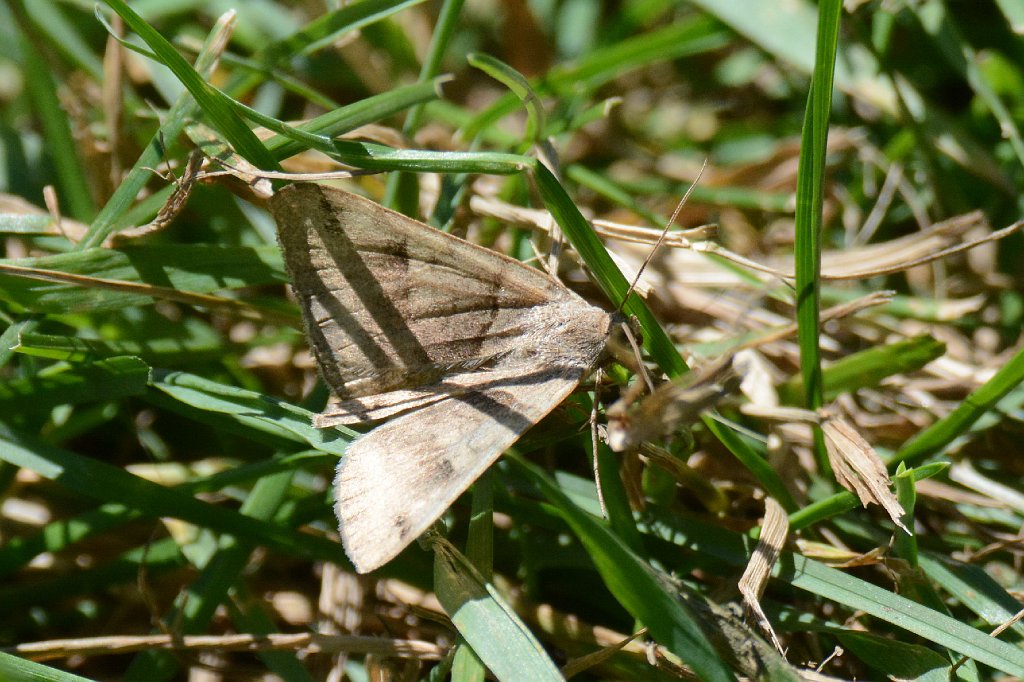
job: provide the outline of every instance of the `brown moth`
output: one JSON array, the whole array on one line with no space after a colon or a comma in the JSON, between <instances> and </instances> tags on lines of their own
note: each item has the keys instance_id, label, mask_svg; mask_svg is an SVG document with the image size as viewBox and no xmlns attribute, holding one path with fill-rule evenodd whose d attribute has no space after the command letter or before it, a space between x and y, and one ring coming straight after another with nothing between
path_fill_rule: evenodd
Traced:
<instances>
[{"instance_id":1,"label":"brown moth","mask_svg":"<svg viewBox=\"0 0 1024 682\"><path fill-rule=\"evenodd\" d=\"M463 491L530 427L563 401L602 358L613 323L613 316L591 305L547 275L520 262L439 231L356 195L314 184L292 184L270 199L285 259L319 369L335 398L313 422L317 428L388 419L354 442L340 462L335 480L336 510L344 548L358 571L366 573L389 561L430 526Z\"/></svg>"}]
</instances>

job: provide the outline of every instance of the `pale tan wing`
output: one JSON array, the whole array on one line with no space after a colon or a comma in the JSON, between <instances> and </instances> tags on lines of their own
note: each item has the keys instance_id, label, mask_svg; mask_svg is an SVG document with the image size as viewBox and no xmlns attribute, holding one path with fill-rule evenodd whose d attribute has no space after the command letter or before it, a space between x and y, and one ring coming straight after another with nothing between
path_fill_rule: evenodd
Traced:
<instances>
[{"instance_id":1,"label":"pale tan wing","mask_svg":"<svg viewBox=\"0 0 1024 682\"><path fill-rule=\"evenodd\" d=\"M367 396L353 400L343 400L332 398L321 413L313 417L313 426L320 429L329 428L341 425L352 425L383 420L424 407L448 398L444 391L435 390L433 385L422 389L405 389Z\"/></svg>"},{"instance_id":2,"label":"pale tan wing","mask_svg":"<svg viewBox=\"0 0 1024 682\"><path fill-rule=\"evenodd\" d=\"M574 389L581 377L579 371L555 371L538 368L533 372L483 389L446 399L388 422L356 441L339 463L336 481L336 510L345 551L359 572L369 572L389 561L434 523L465 489L526 431L555 407Z\"/></svg>"},{"instance_id":3,"label":"pale tan wing","mask_svg":"<svg viewBox=\"0 0 1024 682\"><path fill-rule=\"evenodd\" d=\"M523 311L542 304L571 300L587 305L580 298L540 271L489 250L441 232L359 196L316 184L294 184L279 191L269 204L277 223L285 259L304 318L307 334L323 375L333 392L342 399L434 383L450 366L475 358L488 358L513 350L527 323Z\"/></svg>"},{"instance_id":4,"label":"pale tan wing","mask_svg":"<svg viewBox=\"0 0 1024 682\"><path fill-rule=\"evenodd\" d=\"M332 398L322 412L314 417L313 425L318 428L326 428L341 425L349 425L383 420L470 392L505 385L515 385L523 373L522 366L492 370L488 369L452 374L434 384L414 389L405 389L344 400Z\"/></svg>"}]
</instances>

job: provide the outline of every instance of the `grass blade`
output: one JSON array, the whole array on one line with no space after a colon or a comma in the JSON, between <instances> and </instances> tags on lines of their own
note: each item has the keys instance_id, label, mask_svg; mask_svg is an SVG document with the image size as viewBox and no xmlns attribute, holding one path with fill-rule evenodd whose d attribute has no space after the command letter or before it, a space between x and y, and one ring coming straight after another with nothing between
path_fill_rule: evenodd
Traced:
<instances>
[{"instance_id":1,"label":"grass blade","mask_svg":"<svg viewBox=\"0 0 1024 682\"><path fill-rule=\"evenodd\" d=\"M434 540L435 561L434 584L438 598L459 631L482 661L499 680L561 680L561 675L538 641L491 584L486 581L467 559L445 540L438 538Z\"/></svg>"},{"instance_id":2,"label":"grass blade","mask_svg":"<svg viewBox=\"0 0 1024 682\"><path fill-rule=\"evenodd\" d=\"M194 97L197 104L210 119L212 124L220 131L237 152L257 167L268 170L280 170L279 166L264 146L238 116L228 98L205 80L184 59L163 36L149 25L122 0L104 0L109 7L118 13L128 26L140 36Z\"/></svg>"},{"instance_id":3,"label":"grass blade","mask_svg":"<svg viewBox=\"0 0 1024 682\"><path fill-rule=\"evenodd\" d=\"M825 154L827 144L838 36L841 2L829 0L819 6L816 59L803 126L797 189L795 262L798 330L801 368L804 383L805 407L818 410L823 404L823 389L819 342L821 236L823 219ZM825 473L830 470L820 431L816 431L817 457L820 470Z\"/></svg>"},{"instance_id":4,"label":"grass blade","mask_svg":"<svg viewBox=\"0 0 1024 682\"><path fill-rule=\"evenodd\" d=\"M969 427L994 406L999 400L1024 381L1024 349L1016 353L994 376L965 399L956 409L915 436L896 453L890 462L893 466L899 462L904 462L911 466L938 452L956 438L966 432Z\"/></svg>"},{"instance_id":5,"label":"grass blade","mask_svg":"<svg viewBox=\"0 0 1024 682\"><path fill-rule=\"evenodd\" d=\"M20 467L26 468L79 494L106 502L116 502L136 508L147 516L178 518L198 526L244 538L257 545L266 545L297 556L316 556L324 560L346 563L340 545L314 536L297 537L292 530L255 520L228 509L209 504L144 480L117 467L51 446L0 423L0 459Z\"/></svg>"},{"instance_id":6,"label":"grass blade","mask_svg":"<svg viewBox=\"0 0 1024 682\"><path fill-rule=\"evenodd\" d=\"M696 623L693 615L663 587L662 579L615 535L579 508L538 468L520 460L515 461L530 476L584 545L606 585L616 598L629 612L649 629L652 636L687 663L702 680L730 680L734 678Z\"/></svg>"}]
</instances>

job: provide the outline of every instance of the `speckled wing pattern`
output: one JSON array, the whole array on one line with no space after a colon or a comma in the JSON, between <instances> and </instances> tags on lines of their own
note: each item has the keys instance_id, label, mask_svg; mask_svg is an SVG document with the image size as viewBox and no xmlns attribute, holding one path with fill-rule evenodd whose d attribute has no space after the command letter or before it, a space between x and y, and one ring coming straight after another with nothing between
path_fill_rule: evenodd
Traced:
<instances>
[{"instance_id":1,"label":"speckled wing pattern","mask_svg":"<svg viewBox=\"0 0 1024 682\"><path fill-rule=\"evenodd\" d=\"M611 329L611 317L541 272L512 259L441 232L359 196L313 184L296 184L282 190L270 201L286 263L303 315L306 331L321 373L336 398L316 420L316 426L391 419L356 441L339 464L336 482L337 516L346 551L360 573L372 570L391 559L427 528L508 447L563 400L599 360Z\"/></svg>"}]
</instances>

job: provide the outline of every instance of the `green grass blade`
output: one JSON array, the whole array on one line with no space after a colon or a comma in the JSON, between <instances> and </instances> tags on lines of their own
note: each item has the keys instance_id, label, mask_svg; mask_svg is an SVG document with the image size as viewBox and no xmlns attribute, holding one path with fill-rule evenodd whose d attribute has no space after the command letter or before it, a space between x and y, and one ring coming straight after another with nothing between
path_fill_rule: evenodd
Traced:
<instances>
[{"instance_id":1,"label":"green grass blade","mask_svg":"<svg viewBox=\"0 0 1024 682\"><path fill-rule=\"evenodd\" d=\"M599 493L607 514L610 527L617 537L637 555L642 557L646 556L641 535L638 530L620 472L621 458L603 443L598 441L596 453L590 453L592 458L596 456L596 471L600 472L596 483L600 486Z\"/></svg>"},{"instance_id":2,"label":"green grass blade","mask_svg":"<svg viewBox=\"0 0 1024 682\"><path fill-rule=\"evenodd\" d=\"M924 29L936 42L939 50L951 67L960 73L973 90L975 94L988 108L992 115L998 122L1004 138L1008 140L1020 166L1024 166L1024 142L1015 119L998 96L978 65L979 56L957 28L956 21L946 10L944 1L932 0L920 8L916 14Z\"/></svg>"},{"instance_id":3,"label":"green grass blade","mask_svg":"<svg viewBox=\"0 0 1024 682\"><path fill-rule=\"evenodd\" d=\"M278 164L255 135L237 115L228 97L209 84L174 48L164 37L147 23L122 0L104 0L109 7L118 13L128 26L140 36L154 52L165 66L169 68L192 95L196 102L213 124L238 153L260 169L279 170Z\"/></svg>"},{"instance_id":4,"label":"green grass blade","mask_svg":"<svg viewBox=\"0 0 1024 682\"><path fill-rule=\"evenodd\" d=\"M536 82L532 85L541 95L563 91L592 91L601 85L634 70L650 65L719 49L729 43L728 32L717 28L713 22L702 16L674 22L666 28L622 41L595 51L568 65L555 68L540 82ZM463 137L473 139L520 106L518 98L511 93L501 98L485 111L473 117L463 128Z\"/></svg>"},{"instance_id":5,"label":"green grass blade","mask_svg":"<svg viewBox=\"0 0 1024 682\"><path fill-rule=\"evenodd\" d=\"M437 152L421 150L400 150L373 143L341 140L334 142L333 156L343 163L370 170L399 170L415 172L458 173L474 173L505 175L516 174L533 166L533 159L513 154L490 152Z\"/></svg>"},{"instance_id":6,"label":"green grass blade","mask_svg":"<svg viewBox=\"0 0 1024 682\"><path fill-rule=\"evenodd\" d=\"M685 661L702 680L730 680L735 679L696 623L694 615L665 588L663 581L648 564L638 557L611 531L577 506L536 466L517 459L516 463L526 472L582 542L607 587L627 611L647 627L653 638Z\"/></svg>"},{"instance_id":7,"label":"green grass blade","mask_svg":"<svg viewBox=\"0 0 1024 682\"><path fill-rule=\"evenodd\" d=\"M314 51L335 41L344 33L354 31L386 18L405 8L419 4L425 0L364 0L364 1L347 5L320 17L285 39L274 43L266 49L267 60L272 62L297 54L306 54Z\"/></svg>"},{"instance_id":8,"label":"green grass blade","mask_svg":"<svg viewBox=\"0 0 1024 682\"><path fill-rule=\"evenodd\" d=\"M101 534L107 530L119 527L141 515L125 506L117 503L110 503L67 520L51 522L35 535L13 538L0 549L0 576L6 576L21 569L34 558L44 552L57 552L67 548L82 540Z\"/></svg>"},{"instance_id":9,"label":"green grass blade","mask_svg":"<svg viewBox=\"0 0 1024 682\"><path fill-rule=\"evenodd\" d=\"M0 652L0 678L13 682L90 682L89 679L24 659L4 652Z\"/></svg>"},{"instance_id":10,"label":"green grass blade","mask_svg":"<svg viewBox=\"0 0 1024 682\"><path fill-rule=\"evenodd\" d=\"M163 336L151 335L143 340L106 341L69 336L32 333L20 334L14 350L27 355L71 362L93 361L114 356L138 356L150 363L163 366L207 362L222 357L225 347L222 340L211 331L204 333L209 328L202 328L195 324L186 323L179 332Z\"/></svg>"},{"instance_id":11,"label":"green grass blade","mask_svg":"<svg viewBox=\"0 0 1024 682\"><path fill-rule=\"evenodd\" d=\"M999 400L1024 381L1024 350L1020 350L999 369L994 376L972 393L951 412L941 419L917 434L898 451L889 462L891 467L900 462L906 462L909 466L920 462L939 451L968 430L970 426L994 406Z\"/></svg>"},{"instance_id":12,"label":"green grass blade","mask_svg":"<svg viewBox=\"0 0 1024 682\"><path fill-rule=\"evenodd\" d=\"M120 219L129 211L139 193L150 179L152 174L151 169L159 166L163 159L163 140L176 140L185 127L186 122L193 117L198 109L196 102L188 92L183 92L168 111L164 121L157 133L151 137L138 159L91 224L89 231L79 244L80 250L101 245L118 225ZM195 62L195 70L203 79L208 77L215 61L216 47L224 33L230 29L230 24L221 19L209 34Z\"/></svg>"},{"instance_id":13,"label":"green grass blade","mask_svg":"<svg viewBox=\"0 0 1024 682\"><path fill-rule=\"evenodd\" d=\"M653 64L663 63L720 49L729 43L730 36L715 23L705 17L689 16L680 19L663 28L625 39L596 50L566 66L555 68L546 80L555 91L584 85L591 90L629 72Z\"/></svg>"},{"instance_id":14,"label":"green grass blade","mask_svg":"<svg viewBox=\"0 0 1024 682\"><path fill-rule=\"evenodd\" d=\"M176 542L170 538L165 538L141 547L134 548L110 559L106 558L100 563L92 567L70 573L54 575L46 579L27 584L7 586L0 586L0 601L14 613L34 607L51 605L57 595L65 595L70 598L105 590L134 579L143 571L152 576L159 576L171 570L180 569L188 564Z\"/></svg>"},{"instance_id":15,"label":"green grass blade","mask_svg":"<svg viewBox=\"0 0 1024 682\"><path fill-rule=\"evenodd\" d=\"M33 315L20 320L16 320L8 326L0 336L0 366L5 365L14 355L14 348L18 345L18 340L23 333L29 332L34 329L38 321L37 317Z\"/></svg>"},{"instance_id":16,"label":"green grass blade","mask_svg":"<svg viewBox=\"0 0 1024 682\"><path fill-rule=\"evenodd\" d=\"M618 205L629 209L642 217L652 225L664 225L668 223L668 217L650 211L630 192L604 175L579 164L573 164L564 169L566 178L597 193Z\"/></svg>"},{"instance_id":17,"label":"green grass blade","mask_svg":"<svg viewBox=\"0 0 1024 682\"><path fill-rule=\"evenodd\" d=\"M191 585L186 597L179 597L176 607L163 619L167 627L174 627L183 634L201 633L207 628L217 609L228 597L228 592L244 569L254 547L231 536L223 536L218 539L216 553L201 565L202 572ZM285 499L295 471L285 471L259 479L241 507L239 514L262 521L271 521ZM153 681L165 678L167 671L177 666L177 660L172 652L150 650L137 656L123 679Z\"/></svg>"},{"instance_id":18,"label":"green grass blade","mask_svg":"<svg viewBox=\"0 0 1024 682\"><path fill-rule=\"evenodd\" d=\"M54 234L57 226L52 216L45 214L12 214L0 214L0 232L7 234L32 235L39 235Z\"/></svg>"},{"instance_id":19,"label":"green grass blade","mask_svg":"<svg viewBox=\"0 0 1024 682\"><path fill-rule=\"evenodd\" d=\"M494 516L493 493L494 478L493 469L488 469L474 484L472 490L472 501L467 538L465 557L476 570L481 578L488 583L493 582L494 540ZM463 638L456 648L452 661L451 678L453 682L485 682L487 668L474 651ZM443 571L446 580L453 580L452 576Z\"/></svg>"},{"instance_id":20,"label":"green grass blade","mask_svg":"<svg viewBox=\"0 0 1024 682\"><path fill-rule=\"evenodd\" d=\"M797 587L808 591L818 596L836 601L851 609L859 610L911 632L930 642L940 645L1014 676L1024 676L1024 650L991 637L987 634L964 623L905 598L837 570L797 555L784 554L777 569L773 574Z\"/></svg>"},{"instance_id":21,"label":"green grass blade","mask_svg":"<svg viewBox=\"0 0 1024 682\"><path fill-rule=\"evenodd\" d=\"M11 4L19 21L19 45L24 63L26 88L40 121L43 133L51 152L59 182L59 197L69 215L80 220L89 220L96 214L96 208L89 187L86 170L77 152L78 148L71 130L71 123L61 104L57 94L57 83L38 50L30 20L25 15L21 0Z\"/></svg>"},{"instance_id":22,"label":"green grass blade","mask_svg":"<svg viewBox=\"0 0 1024 682\"><path fill-rule=\"evenodd\" d=\"M529 81L517 71L500 60L489 55L480 53L472 53L466 57L469 64L483 71L509 89L525 106L527 113L525 140L531 144L539 142L545 133L544 112L540 99L531 87Z\"/></svg>"},{"instance_id":23,"label":"green grass blade","mask_svg":"<svg viewBox=\"0 0 1024 682\"><path fill-rule=\"evenodd\" d=\"M995 627L1011 621L1020 609L1019 601L979 566L960 563L932 552L922 552L919 556L920 565L930 579L960 602L969 608L991 626ZM1024 623L1016 621L1009 627L1018 637L1024 637Z\"/></svg>"},{"instance_id":24,"label":"green grass blade","mask_svg":"<svg viewBox=\"0 0 1024 682\"><path fill-rule=\"evenodd\" d=\"M839 25L842 4L836 0L829 0L820 4L815 64L802 131L797 187L795 262L798 334L806 408L817 409L823 405L823 391L819 341L820 286L822 213L824 198L824 173ZM822 472L830 471L820 432L816 432L818 464Z\"/></svg>"},{"instance_id":25,"label":"green grass blade","mask_svg":"<svg viewBox=\"0 0 1024 682\"><path fill-rule=\"evenodd\" d=\"M420 82L427 82L437 77L440 72L442 59L456 33L464 0L444 0L439 11L427 55L422 64L419 76ZM403 173L394 173L389 176L382 204L408 215L415 216L419 193L415 176ZM422 124L426 104L417 104L410 109L403 125L403 134L410 140Z\"/></svg>"},{"instance_id":26,"label":"green grass blade","mask_svg":"<svg viewBox=\"0 0 1024 682\"><path fill-rule=\"evenodd\" d=\"M76 68L83 70L96 80L101 80L103 67L101 59L97 57L77 26L64 15L60 4L50 3L30 2L25 7L26 12L38 30L45 32L49 45L60 52L65 59Z\"/></svg>"},{"instance_id":27,"label":"green grass blade","mask_svg":"<svg viewBox=\"0 0 1024 682\"><path fill-rule=\"evenodd\" d=\"M298 536L291 530L250 518L228 509L206 503L184 494L152 483L114 466L49 445L0 423L0 459L20 467L26 468L79 494L106 502L117 502L136 508L146 516L178 518L198 526L244 538L257 545L266 545L284 553L321 559L346 564L340 545L314 536Z\"/></svg>"},{"instance_id":28,"label":"green grass blade","mask_svg":"<svg viewBox=\"0 0 1024 682\"><path fill-rule=\"evenodd\" d=\"M799 72L811 75L817 68L815 35L819 38L817 49L821 49L820 32L816 34L815 26L820 20L821 5L805 1L789 3L784 7L773 7L754 0L694 0L694 4L731 27L781 62L796 67ZM897 102L895 90L890 81L878 77L880 69L877 60L873 54L859 45L842 46L842 57L836 65L835 82L843 91L862 99L890 114L896 114Z\"/></svg>"},{"instance_id":29,"label":"green grass blade","mask_svg":"<svg viewBox=\"0 0 1024 682\"><path fill-rule=\"evenodd\" d=\"M47 411L58 405L75 404L119 399L143 393L148 382L150 369L147 364L135 357L116 357L84 365L50 366L44 374L31 377L13 379L0 383L0 409L16 414L27 411Z\"/></svg>"},{"instance_id":30,"label":"green grass blade","mask_svg":"<svg viewBox=\"0 0 1024 682\"><path fill-rule=\"evenodd\" d=\"M796 531L807 527L860 506L860 502L854 494L848 491L844 491L835 494L806 506L798 511L790 513L790 530ZM927 479L945 471L949 465L944 462L935 462L907 470L905 475L912 476L915 482Z\"/></svg>"},{"instance_id":31,"label":"green grass blade","mask_svg":"<svg viewBox=\"0 0 1024 682\"><path fill-rule=\"evenodd\" d=\"M141 511L117 502L105 504L71 518L52 521L35 534L12 538L0 548L0 578L21 569L33 559L44 552L58 553L65 550L91 537L101 536L104 532L121 527L142 516ZM260 478L278 473L292 471L305 466L328 466L335 461L333 457L312 451L281 455L221 471L209 476L188 480L174 487L182 494L191 495L202 492L222 491L232 486L245 486Z\"/></svg>"},{"instance_id":32,"label":"green grass blade","mask_svg":"<svg viewBox=\"0 0 1024 682\"><path fill-rule=\"evenodd\" d=\"M242 116L276 133L283 138L297 144L301 148L315 149L332 156L336 151L335 143L329 135L312 132L313 126L307 125L291 126L269 116L263 114L237 101L229 100L233 108ZM411 103L407 95L415 92L415 98L412 102L419 103L437 94L437 85L442 81L438 79L429 84L434 87L428 92L423 88L400 90L386 93L377 97L373 107L361 107L361 112L372 111L374 120L398 111ZM324 121L319 121L316 127L329 127L344 132L363 124L356 121L348 107L334 111L329 119L330 126L323 125ZM268 143L268 149L272 149Z\"/></svg>"},{"instance_id":33,"label":"green grass blade","mask_svg":"<svg viewBox=\"0 0 1024 682\"><path fill-rule=\"evenodd\" d=\"M559 671L536 638L492 585L486 581L467 559L445 540L436 540L433 548L435 552L434 584L437 597L459 631L482 661L498 680L562 680Z\"/></svg>"},{"instance_id":34,"label":"green grass blade","mask_svg":"<svg viewBox=\"0 0 1024 682\"><path fill-rule=\"evenodd\" d=\"M386 18L403 9L423 2L423 0L365 0L358 3L342 6L315 19L299 30L284 38L273 41L255 56L268 70L296 55L310 54L320 47L336 42L347 34ZM237 96L248 92L263 81L260 72L252 72L233 79L226 89Z\"/></svg>"},{"instance_id":35,"label":"green grass blade","mask_svg":"<svg viewBox=\"0 0 1024 682\"><path fill-rule=\"evenodd\" d=\"M255 247L224 247L216 245L176 245L155 245L117 249L97 248L71 253L12 260L0 260L5 263L102 279L146 284L194 293L212 293L220 290L288 282L277 246ZM139 293L59 283L44 282L0 274L0 297L34 311L62 314L74 311L114 310L129 306L148 305L153 298Z\"/></svg>"},{"instance_id":36,"label":"green grass blade","mask_svg":"<svg viewBox=\"0 0 1024 682\"><path fill-rule=\"evenodd\" d=\"M741 434L710 416L704 415L701 420L705 425L715 436L755 478L765 489L768 493L778 501L788 513L798 509L797 503L779 474L768 461L766 457L753 448Z\"/></svg>"},{"instance_id":37,"label":"green grass blade","mask_svg":"<svg viewBox=\"0 0 1024 682\"><path fill-rule=\"evenodd\" d=\"M872 669L889 679L912 679L918 682L948 682L951 678L951 662L939 654L923 646L908 644L863 632L853 632L846 630L831 629L830 632L835 635L843 647L848 649Z\"/></svg>"},{"instance_id":38,"label":"green grass blade","mask_svg":"<svg viewBox=\"0 0 1024 682\"><path fill-rule=\"evenodd\" d=\"M1016 34L1024 33L1024 7L1013 0L996 0L996 4L1005 17L1011 28Z\"/></svg>"},{"instance_id":39,"label":"green grass blade","mask_svg":"<svg viewBox=\"0 0 1024 682\"><path fill-rule=\"evenodd\" d=\"M347 446L356 434L343 427L328 429L317 429L311 425L313 413L302 408L257 392L222 384L182 372L155 371L151 386L180 402L200 410L226 415L255 430L267 432L288 440L312 447L320 451L342 456Z\"/></svg>"},{"instance_id":40,"label":"green grass blade","mask_svg":"<svg viewBox=\"0 0 1024 682\"><path fill-rule=\"evenodd\" d=\"M831 401L843 393L856 391L861 388L877 387L885 379L892 376L916 371L945 354L945 344L929 336L920 336L902 340L891 344L866 349L839 359L823 370L824 401ZM794 404L799 401L799 377L795 377L778 388L780 397L785 402Z\"/></svg>"},{"instance_id":41,"label":"green grass blade","mask_svg":"<svg viewBox=\"0 0 1024 682\"><path fill-rule=\"evenodd\" d=\"M410 107L437 99L440 95L439 85L445 81L442 77L428 81L399 87L328 112L297 126L299 130L331 138L400 112ZM277 159L283 159L303 151L306 147L302 144L281 135L276 135L266 141L266 146Z\"/></svg>"}]
</instances>

